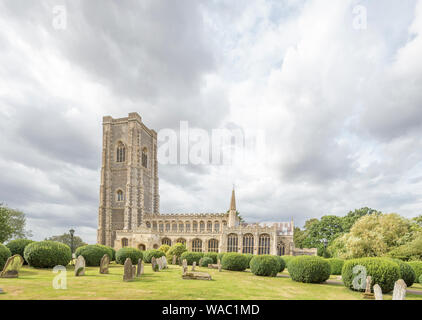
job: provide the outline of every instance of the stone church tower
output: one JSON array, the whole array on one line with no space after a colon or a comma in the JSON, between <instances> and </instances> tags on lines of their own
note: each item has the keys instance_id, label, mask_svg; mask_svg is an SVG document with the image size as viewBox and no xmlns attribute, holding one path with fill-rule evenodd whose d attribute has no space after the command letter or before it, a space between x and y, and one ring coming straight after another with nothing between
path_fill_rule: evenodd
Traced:
<instances>
[{"instance_id":1,"label":"stone church tower","mask_svg":"<svg viewBox=\"0 0 422 320\"><path fill-rule=\"evenodd\" d=\"M99 212L97 243L106 245L113 246L116 235L116 230L130 231L135 230L143 224L143 218L146 213L153 214L159 213L159 191L157 149L157 133L144 125L140 116L136 113L131 113L125 118L114 119L108 115L103 118L103 141Z\"/></svg>"}]
</instances>

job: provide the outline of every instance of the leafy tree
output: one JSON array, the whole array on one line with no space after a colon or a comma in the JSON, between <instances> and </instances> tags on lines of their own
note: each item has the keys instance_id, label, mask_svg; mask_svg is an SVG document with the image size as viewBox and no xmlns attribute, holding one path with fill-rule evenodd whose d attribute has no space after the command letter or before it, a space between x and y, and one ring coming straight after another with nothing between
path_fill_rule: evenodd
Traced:
<instances>
[{"instance_id":1,"label":"leafy tree","mask_svg":"<svg viewBox=\"0 0 422 320\"><path fill-rule=\"evenodd\" d=\"M355 209L354 211L350 211L347 215L342 218L343 220L343 229L345 233L349 232L352 227L357 220L364 216L374 214L381 214L381 212L377 211L377 210L366 207L359 209Z\"/></svg>"},{"instance_id":2,"label":"leafy tree","mask_svg":"<svg viewBox=\"0 0 422 320\"><path fill-rule=\"evenodd\" d=\"M44 240L48 240L60 242L66 244L70 247L71 247L71 237L70 233L64 233L63 235L53 236ZM80 247L87 245L79 236L74 236L73 239L73 249L75 250Z\"/></svg>"},{"instance_id":3,"label":"leafy tree","mask_svg":"<svg viewBox=\"0 0 422 320\"><path fill-rule=\"evenodd\" d=\"M315 218L311 218L313 219L310 219L305 222L304 229L302 230L298 227L294 227L294 233L293 240L294 238L295 247L300 248L304 248L305 246L305 241L309 235L309 230L312 224L319 222L319 220Z\"/></svg>"},{"instance_id":4,"label":"leafy tree","mask_svg":"<svg viewBox=\"0 0 422 320\"><path fill-rule=\"evenodd\" d=\"M12 239L24 238L28 238L32 237L31 232L25 230L26 221L25 214L22 212L17 210L11 209L7 207L0 203L0 243L5 242Z\"/></svg>"}]
</instances>

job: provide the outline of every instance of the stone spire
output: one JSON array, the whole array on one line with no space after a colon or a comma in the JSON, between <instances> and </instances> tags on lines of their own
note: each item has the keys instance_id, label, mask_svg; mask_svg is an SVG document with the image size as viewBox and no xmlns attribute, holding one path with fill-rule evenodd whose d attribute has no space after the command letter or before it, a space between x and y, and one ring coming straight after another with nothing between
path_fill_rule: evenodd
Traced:
<instances>
[{"instance_id":1,"label":"stone spire","mask_svg":"<svg viewBox=\"0 0 422 320\"><path fill-rule=\"evenodd\" d=\"M230 207L230 211L232 211L236 212L236 206L235 195L235 191L233 187L232 193Z\"/></svg>"},{"instance_id":2,"label":"stone spire","mask_svg":"<svg viewBox=\"0 0 422 320\"><path fill-rule=\"evenodd\" d=\"M235 191L233 187L232 193L230 207L229 213L228 226L231 227L235 227L238 223L237 224L238 220L236 210Z\"/></svg>"}]
</instances>

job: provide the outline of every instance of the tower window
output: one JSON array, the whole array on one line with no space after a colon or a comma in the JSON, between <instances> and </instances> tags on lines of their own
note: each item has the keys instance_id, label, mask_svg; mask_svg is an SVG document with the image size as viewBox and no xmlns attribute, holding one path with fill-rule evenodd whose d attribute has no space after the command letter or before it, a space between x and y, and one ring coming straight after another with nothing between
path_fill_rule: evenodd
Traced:
<instances>
[{"instance_id":1,"label":"tower window","mask_svg":"<svg viewBox=\"0 0 422 320\"><path fill-rule=\"evenodd\" d=\"M117 148L117 152L116 161L119 162L125 162L125 147L123 143L121 142L120 141Z\"/></svg>"},{"instance_id":2,"label":"tower window","mask_svg":"<svg viewBox=\"0 0 422 320\"><path fill-rule=\"evenodd\" d=\"M142 166L145 168L149 167L148 166L148 160L147 149L145 148L143 148L142 153Z\"/></svg>"},{"instance_id":3,"label":"tower window","mask_svg":"<svg viewBox=\"0 0 422 320\"><path fill-rule=\"evenodd\" d=\"M122 190L118 190L117 193L117 201L120 202L124 201L124 195Z\"/></svg>"}]
</instances>

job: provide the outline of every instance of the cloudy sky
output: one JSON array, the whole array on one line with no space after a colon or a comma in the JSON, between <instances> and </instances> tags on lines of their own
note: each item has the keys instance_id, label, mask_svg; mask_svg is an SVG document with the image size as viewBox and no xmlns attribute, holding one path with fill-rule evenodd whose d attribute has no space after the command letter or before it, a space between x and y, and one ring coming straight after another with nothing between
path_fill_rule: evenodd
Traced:
<instances>
[{"instance_id":1,"label":"cloudy sky","mask_svg":"<svg viewBox=\"0 0 422 320\"><path fill-rule=\"evenodd\" d=\"M240 128L244 133L262 132L265 137L265 152L258 150L249 154L249 161L239 161L229 165L160 165L161 212L224 212L228 209L232 184L236 186L238 211L250 222L289 221L292 216L300 227L307 219L328 214L344 215L350 210L366 206L411 217L421 214L422 192L422 1L410 0L359 1L289 0L224 1L220 0L66 1L40 1L6 0L0 2L0 201L27 214L28 225L37 240L75 228L85 241L92 243L96 240L103 116L123 117L134 110L141 115L146 125L158 131L166 129L178 130L181 121L188 121L189 127L203 129Z\"/></svg>"}]
</instances>

